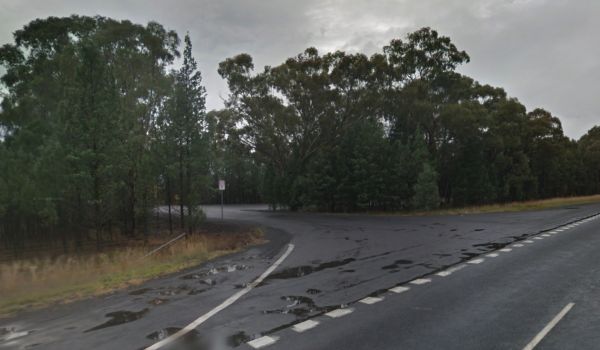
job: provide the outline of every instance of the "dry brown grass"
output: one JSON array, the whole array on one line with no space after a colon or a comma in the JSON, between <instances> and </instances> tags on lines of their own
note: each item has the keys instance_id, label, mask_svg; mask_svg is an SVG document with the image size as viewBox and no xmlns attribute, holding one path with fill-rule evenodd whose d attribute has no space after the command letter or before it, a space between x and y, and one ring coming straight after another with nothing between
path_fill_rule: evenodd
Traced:
<instances>
[{"instance_id":1,"label":"dry brown grass","mask_svg":"<svg viewBox=\"0 0 600 350\"><path fill-rule=\"evenodd\" d=\"M539 200L486 205L459 208L441 209L432 211L397 213L400 215L458 215L483 213L506 212L512 212L536 210L555 208L564 206L590 204L600 202L600 195L593 195L589 196L569 197L563 197Z\"/></svg>"},{"instance_id":2,"label":"dry brown grass","mask_svg":"<svg viewBox=\"0 0 600 350\"><path fill-rule=\"evenodd\" d=\"M167 239L155 238L145 246L133 246L102 253L97 253L80 256L61 256L54 258L33 259L14 261L0 264L0 315L6 315L27 308L43 306L55 302L66 302L141 283L146 280L196 265L215 257L237 251L249 245L257 244L263 241L263 235L261 231L255 229L227 234L202 234L184 238L154 255L144 258L151 248Z\"/></svg>"}]
</instances>

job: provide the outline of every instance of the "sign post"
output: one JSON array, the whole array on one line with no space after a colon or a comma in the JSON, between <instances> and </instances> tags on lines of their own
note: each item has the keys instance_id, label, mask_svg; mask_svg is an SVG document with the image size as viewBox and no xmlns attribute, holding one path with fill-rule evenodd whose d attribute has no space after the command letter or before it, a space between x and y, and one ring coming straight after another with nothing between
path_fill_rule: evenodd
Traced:
<instances>
[{"instance_id":1,"label":"sign post","mask_svg":"<svg viewBox=\"0 0 600 350\"><path fill-rule=\"evenodd\" d=\"M219 180L218 183L219 189L221 196L221 218L223 221L223 193L226 187L225 180Z\"/></svg>"}]
</instances>

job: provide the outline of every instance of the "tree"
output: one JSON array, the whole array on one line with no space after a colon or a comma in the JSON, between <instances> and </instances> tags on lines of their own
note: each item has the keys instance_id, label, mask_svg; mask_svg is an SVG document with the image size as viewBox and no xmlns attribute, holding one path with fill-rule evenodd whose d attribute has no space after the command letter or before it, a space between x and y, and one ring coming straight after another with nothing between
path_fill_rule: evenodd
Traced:
<instances>
[{"instance_id":1,"label":"tree","mask_svg":"<svg viewBox=\"0 0 600 350\"><path fill-rule=\"evenodd\" d=\"M419 173L416 184L414 186L414 194L412 200L412 205L413 209L422 210L430 210L438 208L440 203L437 181L437 174L431 165L424 162L422 171Z\"/></svg>"},{"instance_id":2,"label":"tree","mask_svg":"<svg viewBox=\"0 0 600 350\"><path fill-rule=\"evenodd\" d=\"M180 225L182 229L186 226L185 219L187 210L188 231L191 233L194 211L200 200L199 194L209 181L208 172L208 166L210 155L210 142L207 130L205 101L206 91L202 83L202 77L192 53L192 46L190 36L186 34L184 42L183 64L179 70L172 72L173 82L171 94L166 102L165 110L159 120L159 129L164 146L173 157L166 157L164 176L169 198L169 212L170 208L171 184L177 181L179 185ZM177 179L172 178L174 171Z\"/></svg>"}]
</instances>

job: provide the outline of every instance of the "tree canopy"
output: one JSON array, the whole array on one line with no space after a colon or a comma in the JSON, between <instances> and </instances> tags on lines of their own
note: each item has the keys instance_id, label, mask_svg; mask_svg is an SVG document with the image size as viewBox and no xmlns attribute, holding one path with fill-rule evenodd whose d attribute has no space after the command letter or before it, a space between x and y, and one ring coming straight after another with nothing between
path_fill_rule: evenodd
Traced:
<instances>
[{"instance_id":1,"label":"tree canopy","mask_svg":"<svg viewBox=\"0 0 600 350\"><path fill-rule=\"evenodd\" d=\"M115 232L124 235L148 234L150 218L162 204L168 207L169 228L194 231L202 215L197 205L216 201L215 183L219 177L228 181L227 202L268 202L276 208L335 211L385 210L417 210L595 193L600 192L600 127L594 127L577 142L564 135L560 120L544 109L527 110L517 99L509 97L502 88L485 85L456 71L471 59L448 38L427 27L393 40L372 56L339 51L323 53L312 47L278 65L256 70L251 56L245 53L223 60L217 69L231 90L223 109L206 112L202 75L192 54L192 39L185 34L181 55L179 35L154 22L143 25L101 17L75 16L34 20L14 33L14 42L0 47L0 65L6 70L0 79L0 235L2 242L17 249L30 239L69 240L109 239Z\"/></svg>"}]
</instances>

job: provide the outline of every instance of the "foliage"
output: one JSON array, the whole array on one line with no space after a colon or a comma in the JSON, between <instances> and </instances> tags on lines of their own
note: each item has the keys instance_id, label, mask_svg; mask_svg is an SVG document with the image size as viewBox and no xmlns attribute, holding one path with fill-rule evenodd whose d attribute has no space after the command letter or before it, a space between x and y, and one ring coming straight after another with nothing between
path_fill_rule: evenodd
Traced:
<instances>
[{"instance_id":1,"label":"foliage","mask_svg":"<svg viewBox=\"0 0 600 350\"><path fill-rule=\"evenodd\" d=\"M481 84L455 70L471 59L447 38L428 27L406 35L406 39L394 39L379 52L369 57L341 52L321 54L313 47L277 66L255 73L252 58L246 53L222 61L218 71L228 82L231 94L226 102L228 118L235 120L230 130L265 169L266 184L262 193L273 206L333 211L376 210L403 210L415 207L460 206L596 193L600 191L598 137L597 127L576 143L563 134L560 120L541 108L528 112L518 100L508 97L503 89Z\"/></svg>"},{"instance_id":2,"label":"foliage","mask_svg":"<svg viewBox=\"0 0 600 350\"><path fill-rule=\"evenodd\" d=\"M14 43L0 47L0 64L5 72L0 79L2 95L0 118L0 238L5 245L17 252L34 240L61 240L66 250L68 241L107 240L115 234L148 235L150 218L157 206L166 204L170 229L194 231L204 217L197 209L200 203L220 201L220 193L214 189L218 178L227 180L226 203L268 202L274 207L330 211L401 210L465 206L600 193L600 127L594 127L577 142L565 136L559 119L541 108L530 111L500 88L482 84L455 71L470 60L468 54L428 27L393 40L372 56L343 52L321 53L312 47L280 64L255 72L252 57L243 53L220 62L217 72L227 81L230 91L224 109L206 112L204 87L189 35L184 38L182 62L178 62L180 41L178 35L153 22L143 25L101 17L75 16L34 20L14 33Z\"/></svg>"}]
</instances>

